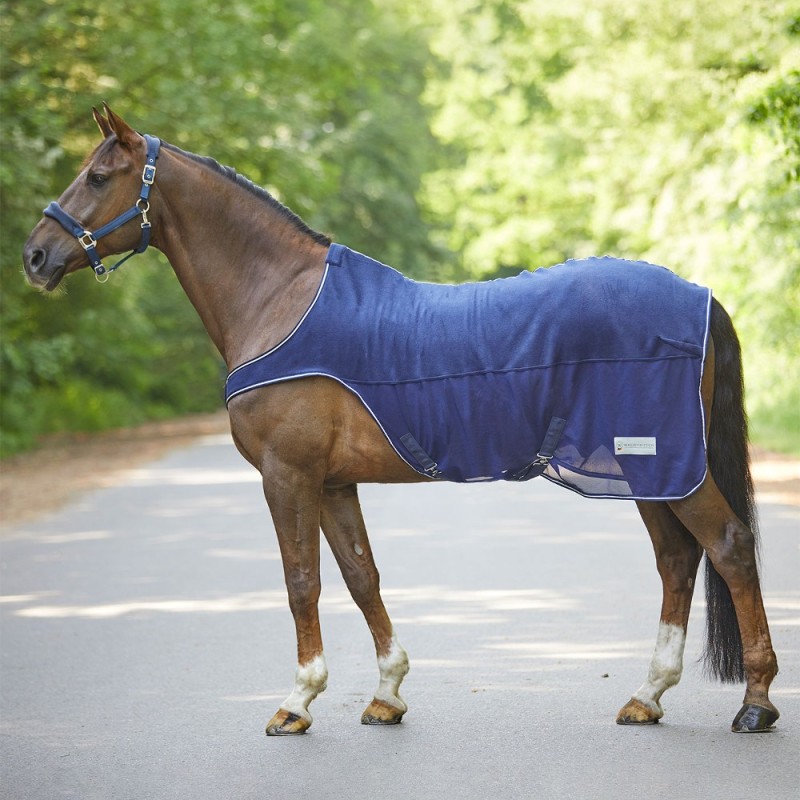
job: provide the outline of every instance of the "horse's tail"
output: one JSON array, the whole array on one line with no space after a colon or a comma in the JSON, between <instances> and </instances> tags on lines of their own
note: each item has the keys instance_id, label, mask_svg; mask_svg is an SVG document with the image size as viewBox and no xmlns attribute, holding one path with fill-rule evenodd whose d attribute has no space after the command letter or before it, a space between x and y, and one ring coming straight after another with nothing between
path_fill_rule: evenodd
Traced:
<instances>
[{"instance_id":1,"label":"horse's tail","mask_svg":"<svg viewBox=\"0 0 800 800\"><path fill-rule=\"evenodd\" d=\"M753 483L749 464L748 425L744 402L744 388L740 344L729 315L717 300L712 300L710 328L715 350L714 389L708 446L708 461L711 474L724 497L737 517L753 532L758 550L758 532ZM703 659L706 676L730 683L743 682L745 678L741 636L730 591L706 555L705 577L707 610L706 643Z\"/></svg>"}]
</instances>

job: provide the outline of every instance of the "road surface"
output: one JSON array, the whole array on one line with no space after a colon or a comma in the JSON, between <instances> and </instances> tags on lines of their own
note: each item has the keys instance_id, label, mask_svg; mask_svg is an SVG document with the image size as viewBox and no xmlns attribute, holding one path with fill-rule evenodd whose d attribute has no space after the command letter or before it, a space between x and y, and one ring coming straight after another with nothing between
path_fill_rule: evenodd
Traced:
<instances>
[{"instance_id":1,"label":"road surface","mask_svg":"<svg viewBox=\"0 0 800 800\"><path fill-rule=\"evenodd\" d=\"M523 485L363 486L360 493L390 613L413 666L401 690L410 710L401 726L374 729L358 723L378 681L372 642L329 553L324 551L321 614L330 676L328 689L312 706L315 724L305 737L268 739L263 728L293 683L295 647L277 547L256 474L236 453L226 436L210 436L125 475L118 485L84 495L54 514L6 528L2 536L0 719L2 734L0 793L10 800L243 800L280 797L449 799L580 798L796 798L800 782L800 508L770 503L762 505L764 594L781 669L771 696L783 714L774 732L747 736L728 733L743 689L704 682L697 664L703 628L702 590L699 586L688 641L684 681L664 697L667 716L657 727L629 728L614 725L615 713L644 679L656 634L661 592L650 544L631 502L585 500L538 479Z\"/></svg>"}]
</instances>

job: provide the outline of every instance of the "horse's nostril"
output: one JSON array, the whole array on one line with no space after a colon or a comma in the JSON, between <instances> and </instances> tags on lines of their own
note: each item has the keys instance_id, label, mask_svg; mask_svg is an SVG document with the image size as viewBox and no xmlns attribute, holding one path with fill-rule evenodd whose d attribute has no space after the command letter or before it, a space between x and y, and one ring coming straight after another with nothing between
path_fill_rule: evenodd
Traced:
<instances>
[{"instance_id":1,"label":"horse's nostril","mask_svg":"<svg viewBox=\"0 0 800 800\"><path fill-rule=\"evenodd\" d=\"M35 272L39 271L46 262L47 258L47 251L42 248L36 248L31 252L28 263L31 269Z\"/></svg>"}]
</instances>

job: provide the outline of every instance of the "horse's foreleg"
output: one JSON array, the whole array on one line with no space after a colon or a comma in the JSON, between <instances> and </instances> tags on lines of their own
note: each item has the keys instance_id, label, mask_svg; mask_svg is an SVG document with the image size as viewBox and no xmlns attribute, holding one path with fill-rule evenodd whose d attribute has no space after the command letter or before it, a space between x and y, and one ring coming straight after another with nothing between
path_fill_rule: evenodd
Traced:
<instances>
[{"instance_id":1,"label":"horse's foreleg","mask_svg":"<svg viewBox=\"0 0 800 800\"><path fill-rule=\"evenodd\" d=\"M374 639L380 674L380 681L373 700L362 716L362 724L398 724L408 707L398 694L399 686L408 671L408 658L406 652L399 643L380 595L379 574L374 561L362 515L355 484L338 487L329 487L322 493L321 524L352 597L363 613Z\"/></svg>"},{"instance_id":2,"label":"horse's foreleg","mask_svg":"<svg viewBox=\"0 0 800 800\"><path fill-rule=\"evenodd\" d=\"M315 697L327 687L327 668L324 656L318 614L318 601L320 593L319 555L320 531L320 485L298 474L283 475L278 471L270 471L268 480L264 479L264 489L273 519L281 552L290 608L296 626L298 659L294 688L269 723L266 730L267 735L301 734L313 723L308 707Z\"/></svg>"},{"instance_id":3,"label":"horse's foreleg","mask_svg":"<svg viewBox=\"0 0 800 800\"><path fill-rule=\"evenodd\" d=\"M656 723L665 714L659 700L665 691L679 682L682 672L686 633L696 574L702 551L696 540L675 516L665 502L638 502L638 508L652 540L658 569L662 582L663 595L658 635L646 680L619 713L616 720L618 724L645 724Z\"/></svg>"},{"instance_id":4,"label":"horse's foreleg","mask_svg":"<svg viewBox=\"0 0 800 800\"><path fill-rule=\"evenodd\" d=\"M741 638L746 685L743 707L733 721L732 729L737 732L754 732L768 730L780 714L768 698L769 687L778 670L776 657L773 650L759 582L753 532L734 514L710 474L699 490L683 500L671 502L670 507L703 547L716 570L728 586L735 610Z\"/></svg>"}]
</instances>

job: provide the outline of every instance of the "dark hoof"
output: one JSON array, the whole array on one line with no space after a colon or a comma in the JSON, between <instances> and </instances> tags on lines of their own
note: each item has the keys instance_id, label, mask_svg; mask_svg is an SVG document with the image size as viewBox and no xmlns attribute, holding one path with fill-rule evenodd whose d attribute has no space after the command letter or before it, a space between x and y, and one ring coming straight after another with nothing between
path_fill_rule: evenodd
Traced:
<instances>
[{"instance_id":1,"label":"dark hoof","mask_svg":"<svg viewBox=\"0 0 800 800\"><path fill-rule=\"evenodd\" d=\"M773 708L768 708L751 704L745 704L735 718L732 724L732 731L736 732L747 733L764 732L773 728L775 722L779 717L779 712Z\"/></svg>"}]
</instances>

